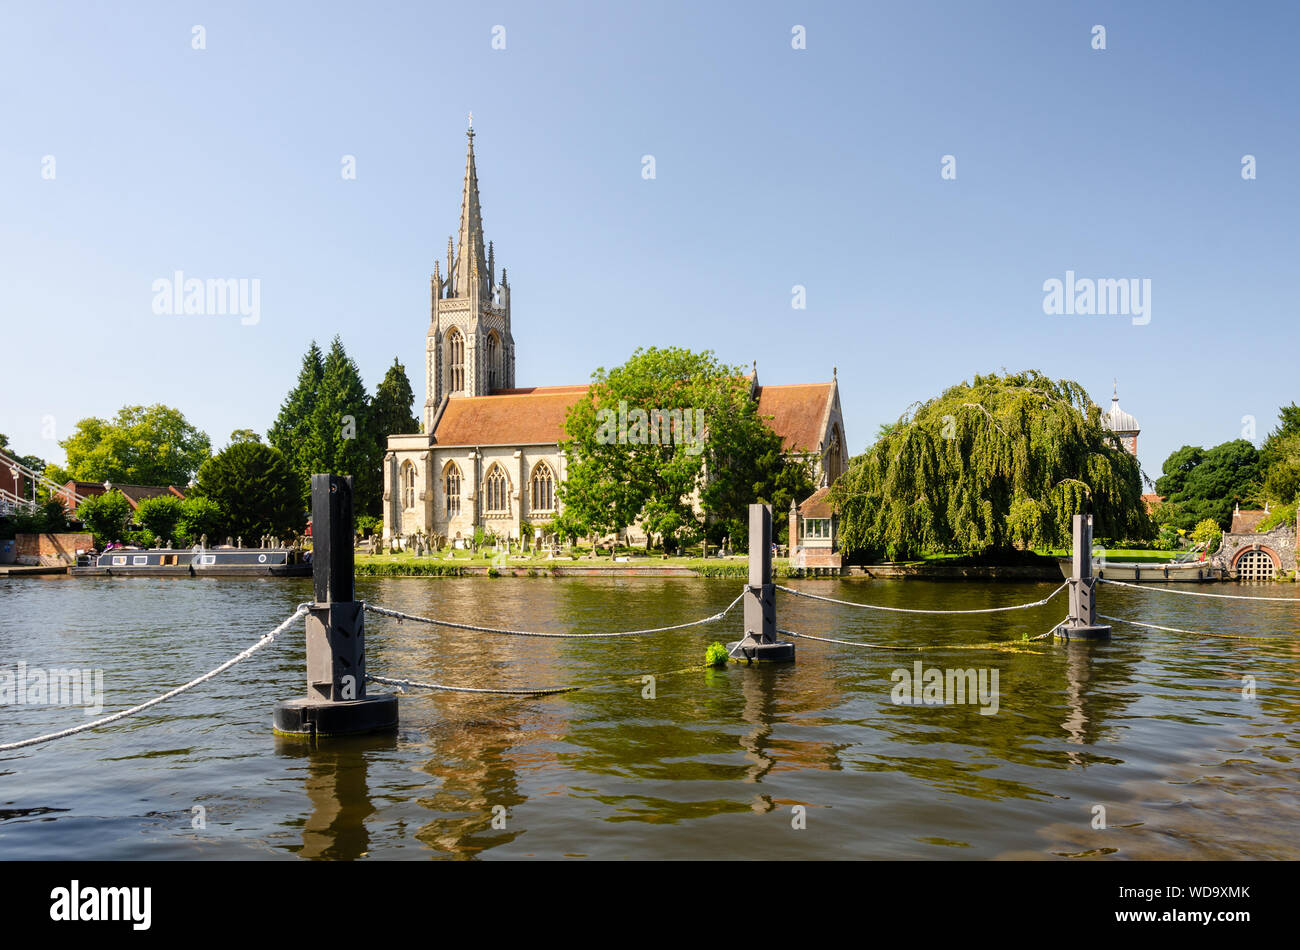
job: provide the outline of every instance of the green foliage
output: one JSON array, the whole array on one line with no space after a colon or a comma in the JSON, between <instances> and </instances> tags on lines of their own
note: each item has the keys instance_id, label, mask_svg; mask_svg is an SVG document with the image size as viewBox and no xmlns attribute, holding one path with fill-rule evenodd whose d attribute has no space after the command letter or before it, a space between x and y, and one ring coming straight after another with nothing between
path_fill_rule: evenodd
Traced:
<instances>
[{"instance_id":1,"label":"green foliage","mask_svg":"<svg viewBox=\"0 0 1300 950\"><path fill-rule=\"evenodd\" d=\"M1272 507L1269 512L1259 523L1256 527L1256 531L1261 533L1269 531L1281 525L1295 525L1297 517L1297 501L1290 504L1285 504Z\"/></svg>"},{"instance_id":2,"label":"green foliage","mask_svg":"<svg viewBox=\"0 0 1300 950\"><path fill-rule=\"evenodd\" d=\"M211 446L207 435L190 425L179 410L159 404L147 407L124 406L112 421L92 417L80 420L73 435L59 443L67 455L66 471L70 478L84 481L147 485L186 485L202 463L210 456Z\"/></svg>"},{"instance_id":3,"label":"green foliage","mask_svg":"<svg viewBox=\"0 0 1300 950\"><path fill-rule=\"evenodd\" d=\"M323 355L314 341L304 358L296 386L288 395L275 422L268 432L268 442L283 453L299 481L301 501L305 507L310 501L310 476L318 472L354 476L355 512L378 516L382 508L382 461L388 432L381 431L388 423L387 418L377 418L355 362L347 354L339 337L334 337L328 353ZM401 398L401 381L396 378L400 363L386 375L385 403L379 407L389 416L393 415L395 402Z\"/></svg>"},{"instance_id":4,"label":"green foliage","mask_svg":"<svg viewBox=\"0 0 1300 950\"><path fill-rule=\"evenodd\" d=\"M199 544L205 534L209 537L209 544L214 544L225 520L224 515L217 503L210 498L191 494L182 503L180 516L175 529L178 538L183 538L188 545Z\"/></svg>"},{"instance_id":5,"label":"green foliage","mask_svg":"<svg viewBox=\"0 0 1300 950\"><path fill-rule=\"evenodd\" d=\"M306 517L298 479L282 454L274 448L257 443L242 442L232 444L205 463L198 472L196 493L212 500L223 513L223 525L227 533L251 540L265 534L283 536L303 531Z\"/></svg>"},{"instance_id":6,"label":"green foliage","mask_svg":"<svg viewBox=\"0 0 1300 950\"><path fill-rule=\"evenodd\" d=\"M803 460L787 461L782 457L780 440L760 418L742 369L719 363L711 352L655 347L636 350L626 363L611 370L597 369L586 397L571 407L566 422L566 439L562 445L570 460L566 479L558 489L564 510L556 522L556 531L571 538L620 532L638 519L649 536L658 536L665 551L699 541L708 521L710 533L743 541L746 505L758 501L785 502L810 482ZM698 490L704 518L696 510L692 499ZM650 412L662 413L670 422L660 425Z\"/></svg>"},{"instance_id":7,"label":"green foliage","mask_svg":"<svg viewBox=\"0 0 1300 950\"><path fill-rule=\"evenodd\" d=\"M150 533L155 539L177 539L177 527L182 519L184 502L173 495L165 495L143 500L138 504L133 520Z\"/></svg>"},{"instance_id":8,"label":"green foliage","mask_svg":"<svg viewBox=\"0 0 1300 950\"><path fill-rule=\"evenodd\" d=\"M304 357L296 385L288 394L275 421L267 433L267 442L283 454L290 468L301 480L301 493L304 506L310 503L310 477L318 460L324 453L323 449L315 444L317 436L312 427L312 406L320 388L323 372L323 354L313 340Z\"/></svg>"},{"instance_id":9,"label":"green foliage","mask_svg":"<svg viewBox=\"0 0 1300 950\"><path fill-rule=\"evenodd\" d=\"M0 538L10 539L20 533L25 534L59 533L67 530L70 525L67 511L60 498L47 498L34 508L24 507L7 516L0 519Z\"/></svg>"},{"instance_id":10,"label":"green foliage","mask_svg":"<svg viewBox=\"0 0 1300 950\"><path fill-rule=\"evenodd\" d=\"M354 568L357 576L464 576L470 573L464 565L446 564L422 559L417 561L399 562L369 561L359 561Z\"/></svg>"},{"instance_id":11,"label":"green foliage","mask_svg":"<svg viewBox=\"0 0 1300 950\"><path fill-rule=\"evenodd\" d=\"M233 444L243 442L261 443L261 437L256 431L249 429L235 429L230 436L230 443Z\"/></svg>"},{"instance_id":12,"label":"green foliage","mask_svg":"<svg viewBox=\"0 0 1300 950\"><path fill-rule=\"evenodd\" d=\"M1300 495L1300 407L1293 403L1280 409L1281 424L1266 439L1260 451L1260 462L1262 477L1262 490L1266 499L1278 505L1294 505Z\"/></svg>"},{"instance_id":13,"label":"green foliage","mask_svg":"<svg viewBox=\"0 0 1300 950\"><path fill-rule=\"evenodd\" d=\"M1168 457L1162 467L1162 476L1156 481L1156 491L1166 498L1157 515L1159 523L1188 531L1204 519L1213 519L1224 531L1230 526L1234 507L1255 497L1259 487L1260 473L1260 454L1248 440L1239 439L1207 449L1185 445Z\"/></svg>"},{"instance_id":14,"label":"green foliage","mask_svg":"<svg viewBox=\"0 0 1300 950\"><path fill-rule=\"evenodd\" d=\"M374 434L380 441L378 445L381 457L386 450L388 435L415 433L421 431L421 424L413 412L414 394L403 364L396 358L377 387L371 407Z\"/></svg>"},{"instance_id":15,"label":"green foliage","mask_svg":"<svg viewBox=\"0 0 1300 950\"><path fill-rule=\"evenodd\" d=\"M87 498L77 507L77 517L93 535L97 546L102 548L109 543L122 540L126 536L128 520L131 516L132 510L129 502L121 492L116 490Z\"/></svg>"},{"instance_id":16,"label":"green foliage","mask_svg":"<svg viewBox=\"0 0 1300 950\"><path fill-rule=\"evenodd\" d=\"M710 667L724 666L729 662L729 657L727 649L725 645L719 641L715 641L706 648L705 661L705 666Z\"/></svg>"},{"instance_id":17,"label":"green foliage","mask_svg":"<svg viewBox=\"0 0 1300 950\"><path fill-rule=\"evenodd\" d=\"M1181 545L1181 537L1178 530L1169 526L1165 526L1160 529L1157 537L1152 543L1152 547L1157 550L1166 551L1170 551L1177 550Z\"/></svg>"},{"instance_id":18,"label":"green foliage","mask_svg":"<svg viewBox=\"0 0 1300 950\"><path fill-rule=\"evenodd\" d=\"M1070 543L1071 516L1092 509L1097 537L1148 538L1154 531L1141 501L1141 482L1137 463L1101 424L1100 411L1080 385L1070 380L1053 381L1035 370L1012 374L978 376L917 407L852 464L831 491L832 502L841 510L841 549L851 556L878 555L897 560L929 553L1006 551L1015 548L1063 547Z\"/></svg>"},{"instance_id":19,"label":"green foliage","mask_svg":"<svg viewBox=\"0 0 1300 950\"><path fill-rule=\"evenodd\" d=\"M381 533L383 523L382 519L371 515L357 515L354 520L356 531L364 537Z\"/></svg>"},{"instance_id":20,"label":"green foliage","mask_svg":"<svg viewBox=\"0 0 1300 950\"><path fill-rule=\"evenodd\" d=\"M1204 543L1211 552L1218 548L1222 533L1219 523L1211 518L1200 520L1191 531L1190 538L1195 543Z\"/></svg>"}]
</instances>

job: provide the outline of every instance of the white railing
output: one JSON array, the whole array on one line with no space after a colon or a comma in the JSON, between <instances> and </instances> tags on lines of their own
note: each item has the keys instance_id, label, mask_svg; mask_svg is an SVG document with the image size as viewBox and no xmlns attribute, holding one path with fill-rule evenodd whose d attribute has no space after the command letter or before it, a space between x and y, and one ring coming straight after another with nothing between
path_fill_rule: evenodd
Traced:
<instances>
[{"instance_id":1,"label":"white railing","mask_svg":"<svg viewBox=\"0 0 1300 950\"><path fill-rule=\"evenodd\" d=\"M71 495L71 509L75 509L82 502L87 500L87 496L80 495L49 479L42 473L30 468L4 451L0 451L0 472L6 469L16 476L25 477L53 494L57 494L66 500ZM7 500L15 497L23 506L32 507L35 503L30 499L22 499L7 490L0 489L0 496Z\"/></svg>"}]
</instances>

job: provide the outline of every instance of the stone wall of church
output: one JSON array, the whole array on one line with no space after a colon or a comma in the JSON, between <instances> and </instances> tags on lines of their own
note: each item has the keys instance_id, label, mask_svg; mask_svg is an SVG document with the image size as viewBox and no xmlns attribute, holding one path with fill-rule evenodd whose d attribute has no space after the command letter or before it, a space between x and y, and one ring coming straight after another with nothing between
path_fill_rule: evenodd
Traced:
<instances>
[{"instance_id":1,"label":"stone wall of church","mask_svg":"<svg viewBox=\"0 0 1300 950\"><path fill-rule=\"evenodd\" d=\"M427 536L440 536L452 541L472 538L476 527L493 534L519 540L524 522L538 526L554 519L558 511L558 485L566 474L565 460L557 445L510 447L432 447L421 451L417 449L394 450L390 464L385 466L386 512L385 537L423 532ZM532 506L532 480L543 462L551 474L552 508L535 510ZM505 478L505 505L503 510L488 510L487 481L498 470ZM459 505L448 506L448 474L455 470L460 476ZM414 505L410 505L403 479L408 465L413 468L417 491Z\"/></svg>"}]
</instances>

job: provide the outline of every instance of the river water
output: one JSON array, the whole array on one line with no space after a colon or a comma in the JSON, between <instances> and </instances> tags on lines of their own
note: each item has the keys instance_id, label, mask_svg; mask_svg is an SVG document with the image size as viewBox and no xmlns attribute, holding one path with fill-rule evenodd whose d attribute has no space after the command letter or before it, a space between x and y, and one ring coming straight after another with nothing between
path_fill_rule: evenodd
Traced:
<instances>
[{"instance_id":1,"label":"river water","mask_svg":"<svg viewBox=\"0 0 1300 950\"><path fill-rule=\"evenodd\" d=\"M1293 638L1291 643L1197 638L1118 624L1110 644L1016 644L1051 627L1066 612L1064 593L1044 607L1002 614L934 618L855 610L777 593L779 626L812 634L874 643L939 647L915 654L800 641L795 665L697 670L708 642L739 635L739 610L720 623L645 638L564 641L496 636L368 617L368 662L371 673L491 688L597 684L579 692L538 699L408 691L396 737L341 740L316 748L271 734L273 705L304 691L304 649L301 623L253 657L186 694L101 729L0 756L0 859L245 858L851 858L984 859L1300 858L1300 769L1296 731L1300 713L1300 593L1291 586L1220 586L1214 592L1298 597L1296 604L1251 603L1102 587L1101 613L1198 631ZM104 670L105 713L142 702L219 664L267 632L311 596L308 580L203 580L28 577L0 579L0 669L73 667ZM739 580L601 578L359 578L357 597L408 612L492 626L579 632L665 625L710 615L739 593ZM897 606L966 609L1033 601L1051 592L1052 584L806 580L789 586L845 599ZM997 704L898 704L893 671L932 668L997 673ZM81 707L12 704L0 707L0 744L87 722ZM959 650L958 646L1005 640L1005 649ZM657 674L650 699L643 674Z\"/></svg>"}]
</instances>

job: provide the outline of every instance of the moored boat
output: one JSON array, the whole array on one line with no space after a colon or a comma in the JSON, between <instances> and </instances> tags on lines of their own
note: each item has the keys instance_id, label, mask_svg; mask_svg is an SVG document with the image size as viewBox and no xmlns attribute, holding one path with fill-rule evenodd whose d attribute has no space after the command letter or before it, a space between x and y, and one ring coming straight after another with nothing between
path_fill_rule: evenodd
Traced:
<instances>
[{"instance_id":1,"label":"moored boat","mask_svg":"<svg viewBox=\"0 0 1300 950\"><path fill-rule=\"evenodd\" d=\"M194 548L190 549L137 549L125 548L110 550L92 558L81 558L69 573L81 576L174 576L178 577L231 576L307 576L313 569L302 551L290 548Z\"/></svg>"},{"instance_id":2,"label":"moored boat","mask_svg":"<svg viewBox=\"0 0 1300 950\"><path fill-rule=\"evenodd\" d=\"M1141 583L1169 583L1173 582L1212 583L1228 580L1227 571L1213 561L1203 561L1148 563L1122 562L1094 559L1093 575L1102 579ZM1057 558L1064 578L1072 577L1071 558Z\"/></svg>"}]
</instances>

